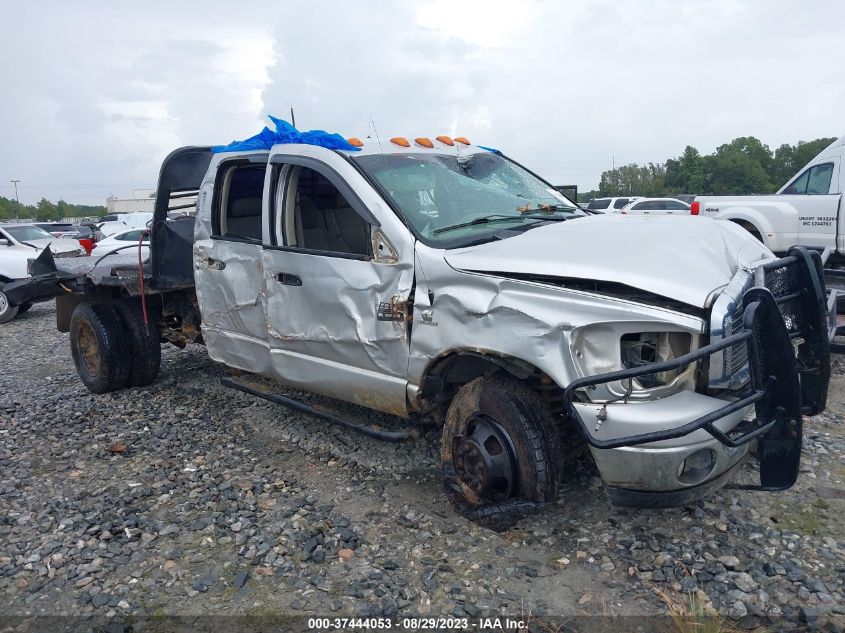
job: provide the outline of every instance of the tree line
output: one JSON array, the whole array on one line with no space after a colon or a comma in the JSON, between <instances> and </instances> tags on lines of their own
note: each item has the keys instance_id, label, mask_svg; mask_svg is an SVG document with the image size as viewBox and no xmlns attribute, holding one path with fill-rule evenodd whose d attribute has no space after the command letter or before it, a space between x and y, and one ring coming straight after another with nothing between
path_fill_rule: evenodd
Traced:
<instances>
[{"instance_id":1,"label":"tree line","mask_svg":"<svg viewBox=\"0 0 845 633\"><path fill-rule=\"evenodd\" d=\"M41 222L61 220L65 218L88 217L103 217L106 213L106 206L72 204L60 199L56 204L43 198L36 204L32 205L21 205L15 200L0 196L0 220L19 219L34 219Z\"/></svg>"},{"instance_id":2,"label":"tree line","mask_svg":"<svg viewBox=\"0 0 845 633\"><path fill-rule=\"evenodd\" d=\"M664 163L628 164L602 173L598 190L580 193L579 200L584 202L596 197L633 195L659 197L682 193L716 195L766 194L777 190L802 167L837 138L821 138L810 141L799 141L796 145L783 144L774 150L753 136L735 138L730 142L719 146L712 154L702 155L695 147L687 146L679 157L667 159Z\"/></svg>"}]
</instances>

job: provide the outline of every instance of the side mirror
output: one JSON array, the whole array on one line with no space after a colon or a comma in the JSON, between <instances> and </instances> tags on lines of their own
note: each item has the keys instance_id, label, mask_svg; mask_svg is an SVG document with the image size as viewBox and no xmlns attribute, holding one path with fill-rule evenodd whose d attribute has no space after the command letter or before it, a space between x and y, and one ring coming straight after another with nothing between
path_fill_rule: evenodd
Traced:
<instances>
[{"instance_id":1,"label":"side mirror","mask_svg":"<svg viewBox=\"0 0 845 633\"><path fill-rule=\"evenodd\" d=\"M7 246L12 246L13 244L11 240L6 238L0 238L0 244Z\"/></svg>"}]
</instances>

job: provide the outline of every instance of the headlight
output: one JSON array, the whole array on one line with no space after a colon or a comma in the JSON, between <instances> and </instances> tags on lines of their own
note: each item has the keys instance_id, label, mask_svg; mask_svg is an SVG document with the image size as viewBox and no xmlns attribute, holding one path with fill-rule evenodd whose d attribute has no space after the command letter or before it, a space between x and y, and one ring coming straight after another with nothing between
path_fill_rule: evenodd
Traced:
<instances>
[{"instance_id":1,"label":"headlight","mask_svg":"<svg viewBox=\"0 0 845 633\"><path fill-rule=\"evenodd\" d=\"M622 364L627 369L636 368L655 363L659 363L673 360L690 352L691 348L691 334L680 332L642 332L626 334L621 337L620 348ZM668 385L674 381L686 371L687 367L682 367L673 370L640 376L634 380L641 388L648 389Z\"/></svg>"},{"instance_id":2,"label":"headlight","mask_svg":"<svg viewBox=\"0 0 845 633\"><path fill-rule=\"evenodd\" d=\"M671 361L684 355L696 348L699 342L699 335L687 330L661 331L658 324L652 331L648 331L653 324L642 323L640 327L633 323L604 323L578 328L570 342L575 361L581 376L594 376L619 370L640 368L652 363ZM678 369L645 375L629 380L616 381L587 388L582 394L594 403L623 399L637 401L651 400L669 396L681 391L694 388L696 362Z\"/></svg>"}]
</instances>

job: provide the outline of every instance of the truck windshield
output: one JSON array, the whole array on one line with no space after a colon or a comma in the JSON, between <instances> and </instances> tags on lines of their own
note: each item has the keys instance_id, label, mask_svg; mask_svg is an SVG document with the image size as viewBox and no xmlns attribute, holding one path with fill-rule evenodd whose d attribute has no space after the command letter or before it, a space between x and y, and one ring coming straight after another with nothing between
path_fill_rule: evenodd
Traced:
<instances>
[{"instance_id":1,"label":"truck windshield","mask_svg":"<svg viewBox=\"0 0 845 633\"><path fill-rule=\"evenodd\" d=\"M484 152L460 157L438 154L388 154L356 156L352 159L377 181L422 238L430 243L448 243L455 247L461 241L474 241L513 225L519 226L585 215L555 189L516 164L497 154Z\"/></svg>"}]
</instances>

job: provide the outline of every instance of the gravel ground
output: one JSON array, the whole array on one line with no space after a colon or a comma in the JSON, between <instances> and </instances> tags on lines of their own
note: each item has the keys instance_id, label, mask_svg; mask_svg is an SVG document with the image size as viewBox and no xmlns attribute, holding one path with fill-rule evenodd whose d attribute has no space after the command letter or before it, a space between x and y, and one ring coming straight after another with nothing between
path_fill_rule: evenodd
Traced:
<instances>
[{"instance_id":1,"label":"gravel ground","mask_svg":"<svg viewBox=\"0 0 845 633\"><path fill-rule=\"evenodd\" d=\"M611 507L588 458L571 465L558 504L499 535L464 521L449 509L437 478L438 430L430 427L417 441L397 445L378 442L220 386L225 370L209 361L201 347L164 350L161 376L155 386L100 396L90 395L76 378L66 336L55 331L53 305L41 304L0 330L0 584L0 616L75 615L111 618L114 625L169 615L239 614L250 617L327 616L520 616L553 631L561 616L654 616L666 613L666 600L701 604L747 628L765 622L778 628L845 627L845 482L845 366L837 361L827 413L807 420L803 471L795 488L776 494L724 490L704 502L672 510L638 511ZM753 484L756 472L749 465L738 480Z\"/></svg>"}]
</instances>

